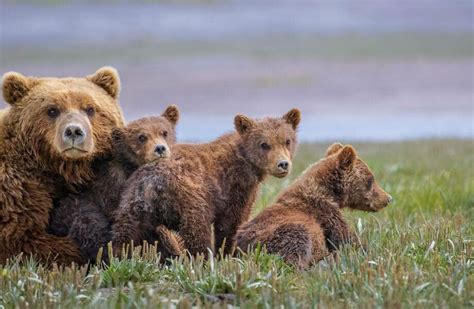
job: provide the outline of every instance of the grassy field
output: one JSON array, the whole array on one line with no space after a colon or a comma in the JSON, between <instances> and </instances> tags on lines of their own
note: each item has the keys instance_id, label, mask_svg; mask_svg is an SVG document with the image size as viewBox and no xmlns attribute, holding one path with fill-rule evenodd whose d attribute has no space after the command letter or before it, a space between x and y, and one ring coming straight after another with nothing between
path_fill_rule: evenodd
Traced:
<instances>
[{"instance_id":1,"label":"grassy field","mask_svg":"<svg viewBox=\"0 0 474 309\"><path fill-rule=\"evenodd\" d=\"M210 307L232 304L246 308L283 306L288 307L404 307L408 308L429 306L458 308L474 306L473 247L474 233L474 144L472 140L422 140L406 142L381 144L375 143L354 145L373 170L379 182L394 198L394 202L386 209L376 214L347 212L347 218L368 247L366 252L344 247L337 261L327 260L305 272L299 272L283 263L278 257L267 255L261 250L240 258L212 259L208 261L183 259L164 267L157 266L154 254L122 261L114 261L109 267L71 268L47 270L31 261L21 266L17 261L13 261L0 270L0 307L77 307L137 307L174 306L185 308L195 305ZM270 179L263 187L254 212L258 212L274 199L275 195L310 164L322 156L328 144L301 145L291 179L284 180Z\"/></svg>"}]
</instances>

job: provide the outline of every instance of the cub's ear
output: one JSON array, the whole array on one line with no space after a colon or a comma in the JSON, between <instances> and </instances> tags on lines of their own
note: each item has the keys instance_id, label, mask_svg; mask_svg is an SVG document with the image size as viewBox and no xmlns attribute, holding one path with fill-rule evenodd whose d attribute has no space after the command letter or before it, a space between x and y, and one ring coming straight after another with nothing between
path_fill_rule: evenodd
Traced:
<instances>
[{"instance_id":1,"label":"cub's ear","mask_svg":"<svg viewBox=\"0 0 474 309\"><path fill-rule=\"evenodd\" d=\"M299 109L294 108L285 114L282 118L293 127L294 130L296 130L301 120L301 113Z\"/></svg>"},{"instance_id":2,"label":"cub's ear","mask_svg":"<svg viewBox=\"0 0 474 309\"><path fill-rule=\"evenodd\" d=\"M112 98L117 99L119 95L121 86L120 81L119 75L116 69L112 67L103 67L99 69L92 75L87 76L86 79L100 87L104 89Z\"/></svg>"},{"instance_id":3,"label":"cub's ear","mask_svg":"<svg viewBox=\"0 0 474 309\"><path fill-rule=\"evenodd\" d=\"M3 96L6 102L11 105L14 105L27 95L27 94L32 87L33 86L31 80L27 77L19 73L15 72L8 72L3 75L3 86L2 84L3 92Z\"/></svg>"},{"instance_id":4,"label":"cub's ear","mask_svg":"<svg viewBox=\"0 0 474 309\"><path fill-rule=\"evenodd\" d=\"M246 116L242 114L239 114L235 116L234 121L235 128L237 132L241 135L247 134L248 133L254 128L256 124L255 121Z\"/></svg>"},{"instance_id":5,"label":"cub's ear","mask_svg":"<svg viewBox=\"0 0 474 309\"><path fill-rule=\"evenodd\" d=\"M331 155L337 152L344 147L341 143L333 143L326 151L325 157L326 155L326 157Z\"/></svg>"},{"instance_id":6,"label":"cub's ear","mask_svg":"<svg viewBox=\"0 0 474 309\"><path fill-rule=\"evenodd\" d=\"M344 169L349 169L354 163L356 159L357 155L355 150L351 145L347 145L342 148L338 155L339 166Z\"/></svg>"},{"instance_id":7,"label":"cub's ear","mask_svg":"<svg viewBox=\"0 0 474 309\"><path fill-rule=\"evenodd\" d=\"M168 120L173 126L176 125L179 119L179 110L177 106L175 105L171 105L166 108L167 109L163 112L162 116Z\"/></svg>"}]
</instances>

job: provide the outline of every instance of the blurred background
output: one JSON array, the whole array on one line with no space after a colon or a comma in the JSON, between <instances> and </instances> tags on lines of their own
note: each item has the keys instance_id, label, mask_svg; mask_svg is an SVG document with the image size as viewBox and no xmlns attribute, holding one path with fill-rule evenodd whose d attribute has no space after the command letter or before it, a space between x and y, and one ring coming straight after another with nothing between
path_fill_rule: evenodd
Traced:
<instances>
[{"instance_id":1,"label":"blurred background","mask_svg":"<svg viewBox=\"0 0 474 309\"><path fill-rule=\"evenodd\" d=\"M304 141L383 141L438 137L473 138L474 126L473 77L473 0L396 1L370 0L330 0L298 1L287 0L249 1L204 0L174 1L122 1L0 0L0 73L12 70L28 75L45 76L82 76L93 73L99 66L112 65L120 71L123 89L121 102L127 121L146 115L159 114L170 103L180 106L182 116L178 129L180 140L203 141L211 139L233 128L233 117L237 112L252 116L279 115L297 106L304 112L299 138Z\"/></svg>"}]
</instances>

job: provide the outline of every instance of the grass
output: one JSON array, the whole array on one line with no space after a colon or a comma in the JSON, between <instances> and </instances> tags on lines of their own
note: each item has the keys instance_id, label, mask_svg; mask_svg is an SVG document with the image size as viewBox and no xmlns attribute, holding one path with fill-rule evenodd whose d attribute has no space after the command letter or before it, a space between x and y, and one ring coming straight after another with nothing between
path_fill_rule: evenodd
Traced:
<instances>
[{"instance_id":1,"label":"grass","mask_svg":"<svg viewBox=\"0 0 474 309\"><path fill-rule=\"evenodd\" d=\"M346 212L348 219L367 246L366 252L344 247L337 260L327 260L305 272L300 272L285 264L276 256L268 255L262 248L242 257L208 260L183 258L163 267L157 266L157 257L150 253L142 257L136 255L130 260L116 260L108 267L46 269L31 260L22 264L16 258L0 270L0 307L117 307L172 307L186 308L193 306L218 307L230 304L245 308L292 307L427 307L431 306L458 308L474 306L473 216L474 202L474 140L422 140L416 141L383 144L379 143L355 144L356 148L373 170L379 182L395 199L389 207L376 214ZM322 156L328 143L301 145L291 178L296 178L308 165ZM292 179L280 180L270 179L262 188L254 213L265 207Z\"/></svg>"}]
</instances>

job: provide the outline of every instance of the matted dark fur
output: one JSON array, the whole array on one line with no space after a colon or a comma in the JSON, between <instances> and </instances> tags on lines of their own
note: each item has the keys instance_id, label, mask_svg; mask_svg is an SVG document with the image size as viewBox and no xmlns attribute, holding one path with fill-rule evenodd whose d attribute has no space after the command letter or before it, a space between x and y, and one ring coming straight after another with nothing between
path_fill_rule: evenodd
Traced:
<instances>
[{"instance_id":1,"label":"matted dark fur","mask_svg":"<svg viewBox=\"0 0 474 309\"><path fill-rule=\"evenodd\" d=\"M327 151L326 157L312 166L290 186L281 193L273 205L265 209L254 219L240 227L236 237L237 246L244 251L260 243L266 246L268 252L281 255L284 260L301 268L305 268L321 259L338 248L341 244L356 241L357 237L349 228L340 209L347 208L369 211L377 211L387 206L391 198L374 180L374 176L367 165L357 156L352 146L343 146L339 144L333 144Z\"/></svg>"},{"instance_id":2,"label":"matted dark fur","mask_svg":"<svg viewBox=\"0 0 474 309\"><path fill-rule=\"evenodd\" d=\"M71 239L46 233L50 211L53 207L53 199L61 198L71 191L88 184L94 177L94 164L106 159L112 152L111 134L113 129L123 127L123 117L117 101L120 88L120 82L116 69L104 67L100 69L94 74L85 78L45 78L27 77L15 72L6 73L3 77L3 97L10 107L2 117L0 133L0 264L4 263L6 259L18 254L34 255L41 263L54 260L60 263L82 262L79 249Z\"/></svg>"},{"instance_id":3,"label":"matted dark fur","mask_svg":"<svg viewBox=\"0 0 474 309\"><path fill-rule=\"evenodd\" d=\"M84 193L71 194L67 197L56 202L52 212L48 231L52 234L60 236L69 236L77 243L85 260L95 262L98 251L111 240L111 228L113 213L119 204L121 194L128 178L138 167L146 163L169 157L171 153L170 149L175 142L175 127L180 115L176 106L170 105L161 116L149 117L142 118L129 123L126 128L113 131L114 153L113 159L99 167L98 176ZM103 250L104 254L104 260L107 261L107 250Z\"/></svg>"},{"instance_id":4,"label":"matted dark fur","mask_svg":"<svg viewBox=\"0 0 474 309\"><path fill-rule=\"evenodd\" d=\"M132 240L136 243L143 241L153 242L155 238L155 227L161 224L179 233L183 240L186 248L191 254L206 253L211 246L211 224L215 226L215 246L220 249L226 238L225 253L231 252L232 240L239 225L247 220L260 184L268 174L282 178L290 172L292 159L296 148L296 129L300 121L300 111L293 109L280 118L268 118L258 121L253 120L243 115L236 115L235 120L236 133L227 134L208 144L182 144L174 146L172 159L156 164L148 164L142 167L133 174L129 181L116 216L112 231L114 246L120 246Z\"/></svg>"}]
</instances>

